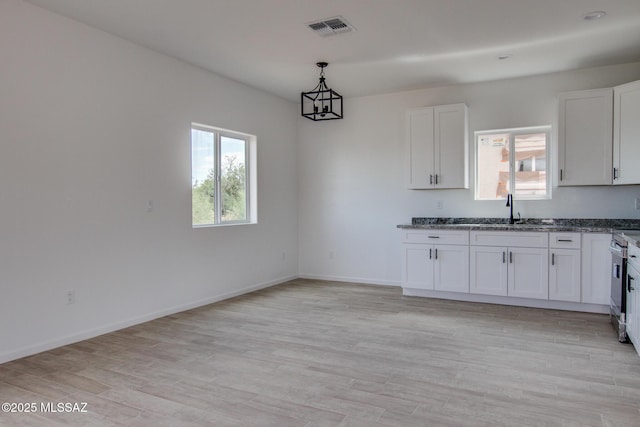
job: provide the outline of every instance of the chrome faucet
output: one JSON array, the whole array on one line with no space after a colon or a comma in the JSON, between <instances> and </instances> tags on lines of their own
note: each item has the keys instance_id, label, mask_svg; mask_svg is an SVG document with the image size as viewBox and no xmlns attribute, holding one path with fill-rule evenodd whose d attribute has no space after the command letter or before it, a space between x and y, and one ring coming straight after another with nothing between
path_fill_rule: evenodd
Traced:
<instances>
[{"instance_id":1,"label":"chrome faucet","mask_svg":"<svg viewBox=\"0 0 640 427\"><path fill-rule=\"evenodd\" d=\"M508 193L506 207L510 207L510 211L509 224L513 224L515 223L513 215L513 197L511 193Z\"/></svg>"}]
</instances>

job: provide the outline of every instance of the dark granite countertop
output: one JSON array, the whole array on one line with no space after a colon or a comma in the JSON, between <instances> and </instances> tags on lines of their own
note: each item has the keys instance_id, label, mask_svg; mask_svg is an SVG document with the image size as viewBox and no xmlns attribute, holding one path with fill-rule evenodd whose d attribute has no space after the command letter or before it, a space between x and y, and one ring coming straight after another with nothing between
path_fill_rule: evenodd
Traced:
<instances>
[{"instance_id":1,"label":"dark granite countertop","mask_svg":"<svg viewBox=\"0 0 640 427\"><path fill-rule=\"evenodd\" d=\"M579 232L610 233L616 230L637 230L640 235L640 220L636 219L587 219L553 218L546 219L538 218L523 219L513 224L509 224L507 219L503 218L436 218L414 217L411 224L400 225L396 227L406 229L456 229L481 231L485 230L516 231L542 231L565 232Z\"/></svg>"}]
</instances>

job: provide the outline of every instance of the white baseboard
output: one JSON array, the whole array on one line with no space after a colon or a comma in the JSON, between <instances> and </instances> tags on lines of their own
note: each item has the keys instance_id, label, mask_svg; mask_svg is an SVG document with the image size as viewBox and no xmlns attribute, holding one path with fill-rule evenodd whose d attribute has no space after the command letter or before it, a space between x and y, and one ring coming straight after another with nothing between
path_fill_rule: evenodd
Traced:
<instances>
[{"instance_id":1,"label":"white baseboard","mask_svg":"<svg viewBox=\"0 0 640 427\"><path fill-rule=\"evenodd\" d=\"M374 279L358 277L342 276L323 275L313 274L300 274L298 278L305 279L322 280L365 284L385 286L393 286L400 287L400 281L393 281L378 279Z\"/></svg>"},{"instance_id":2,"label":"white baseboard","mask_svg":"<svg viewBox=\"0 0 640 427\"><path fill-rule=\"evenodd\" d=\"M235 291L222 294L185 304L168 308L134 318L106 325L66 336L53 339L37 345L24 347L19 349L0 354L0 364L32 355L66 345L93 338L108 333L153 320L159 318L217 302L273 286L298 278L298 275L292 275L246 287Z\"/></svg>"}]
</instances>

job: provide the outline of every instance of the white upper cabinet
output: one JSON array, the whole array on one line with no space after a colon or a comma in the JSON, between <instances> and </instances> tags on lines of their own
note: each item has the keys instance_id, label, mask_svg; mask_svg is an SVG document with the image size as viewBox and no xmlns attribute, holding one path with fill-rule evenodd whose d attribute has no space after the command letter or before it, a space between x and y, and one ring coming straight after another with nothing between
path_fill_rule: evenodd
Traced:
<instances>
[{"instance_id":1,"label":"white upper cabinet","mask_svg":"<svg viewBox=\"0 0 640 427\"><path fill-rule=\"evenodd\" d=\"M640 80L623 85L614 88L614 117L613 140L613 152L614 184L640 184L640 168L638 164L640 160Z\"/></svg>"},{"instance_id":2,"label":"white upper cabinet","mask_svg":"<svg viewBox=\"0 0 640 427\"><path fill-rule=\"evenodd\" d=\"M612 142L613 126L613 88L562 93L559 97L559 121L558 138L559 150L558 155L559 165L558 186L608 185L612 183L613 146Z\"/></svg>"},{"instance_id":3,"label":"white upper cabinet","mask_svg":"<svg viewBox=\"0 0 640 427\"><path fill-rule=\"evenodd\" d=\"M434 154L434 107L418 109L407 111L407 131L408 173L409 177L408 187L411 189L433 188L435 171Z\"/></svg>"},{"instance_id":4,"label":"white upper cabinet","mask_svg":"<svg viewBox=\"0 0 640 427\"><path fill-rule=\"evenodd\" d=\"M468 110L465 104L455 104L440 106L428 107L409 110L406 114L407 125L408 189L437 189L468 188Z\"/></svg>"}]
</instances>

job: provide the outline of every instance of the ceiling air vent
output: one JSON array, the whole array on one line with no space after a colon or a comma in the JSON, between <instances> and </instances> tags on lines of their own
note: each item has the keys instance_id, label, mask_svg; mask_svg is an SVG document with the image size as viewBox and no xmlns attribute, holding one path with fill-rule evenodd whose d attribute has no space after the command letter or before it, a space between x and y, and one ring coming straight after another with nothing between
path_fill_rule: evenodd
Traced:
<instances>
[{"instance_id":1,"label":"ceiling air vent","mask_svg":"<svg viewBox=\"0 0 640 427\"><path fill-rule=\"evenodd\" d=\"M309 23L306 24L308 27L319 35L324 37L339 34L350 32L356 29L343 18L340 16L335 17Z\"/></svg>"}]
</instances>

